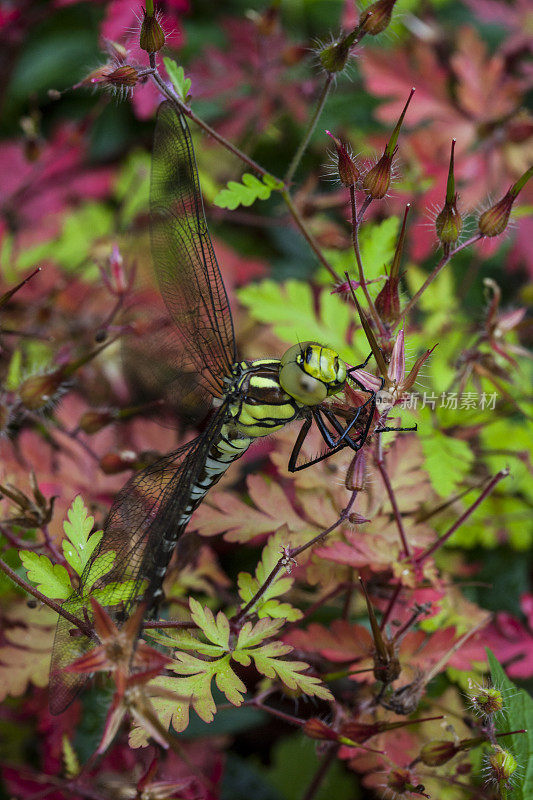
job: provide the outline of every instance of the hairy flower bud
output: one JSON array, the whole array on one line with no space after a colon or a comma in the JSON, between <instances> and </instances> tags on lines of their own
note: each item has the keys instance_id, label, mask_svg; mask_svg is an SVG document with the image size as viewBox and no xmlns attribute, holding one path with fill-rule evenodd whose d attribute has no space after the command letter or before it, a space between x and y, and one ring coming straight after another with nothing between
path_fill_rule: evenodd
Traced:
<instances>
[{"instance_id":1,"label":"hairy flower bud","mask_svg":"<svg viewBox=\"0 0 533 800\"><path fill-rule=\"evenodd\" d=\"M499 784L508 782L512 777L518 766L517 762L514 756L508 751L496 746L494 750L488 755L487 762L490 773L490 778Z\"/></svg>"},{"instance_id":2,"label":"hairy flower bud","mask_svg":"<svg viewBox=\"0 0 533 800\"><path fill-rule=\"evenodd\" d=\"M502 711L504 705L503 698L501 691L494 687L479 687L471 684L470 699L474 712L483 717L489 717Z\"/></svg>"},{"instance_id":3,"label":"hairy flower bud","mask_svg":"<svg viewBox=\"0 0 533 800\"><path fill-rule=\"evenodd\" d=\"M389 275L383 287L377 296L375 302L375 306L382 320L390 324L396 321L400 313L400 308L399 285L401 276L400 269L401 257L405 238L406 224L407 217L410 209L410 204L407 204L401 229Z\"/></svg>"},{"instance_id":4,"label":"hairy flower bud","mask_svg":"<svg viewBox=\"0 0 533 800\"><path fill-rule=\"evenodd\" d=\"M147 8L143 12L143 19L141 27L140 38L139 42L140 48L144 50L148 53L154 53L159 51L165 44L165 35L157 17L154 13L153 7L153 3L147 3Z\"/></svg>"},{"instance_id":5,"label":"hairy flower bud","mask_svg":"<svg viewBox=\"0 0 533 800\"><path fill-rule=\"evenodd\" d=\"M415 90L413 87L405 105L382 156L374 166L366 174L363 181L363 190L370 199L381 199L385 197L388 191L392 176L393 159L397 149L397 143L400 130L408 107Z\"/></svg>"},{"instance_id":6,"label":"hairy flower bud","mask_svg":"<svg viewBox=\"0 0 533 800\"><path fill-rule=\"evenodd\" d=\"M358 29L354 29L351 33L335 42L323 48L319 54L319 61L323 68L329 73L333 74L341 72L345 69L347 63L350 55L350 48L355 44L358 39Z\"/></svg>"},{"instance_id":7,"label":"hairy flower bud","mask_svg":"<svg viewBox=\"0 0 533 800\"><path fill-rule=\"evenodd\" d=\"M436 218L435 224L437 236L442 245L447 248L455 244L461 233L463 225L462 219L457 208L457 194L455 193L454 170L454 151L456 140L452 140L450 161L445 202L444 206Z\"/></svg>"},{"instance_id":8,"label":"hairy flower bud","mask_svg":"<svg viewBox=\"0 0 533 800\"><path fill-rule=\"evenodd\" d=\"M359 30L361 34L366 34L374 36L379 34L385 30L390 23L394 6L397 0L377 0L362 12L359 24Z\"/></svg>"},{"instance_id":9,"label":"hairy flower bud","mask_svg":"<svg viewBox=\"0 0 533 800\"><path fill-rule=\"evenodd\" d=\"M349 148L328 130L325 130L326 134L333 140L337 154L337 165L339 177L342 184L347 188L355 186L360 177L360 173L356 165L352 154Z\"/></svg>"},{"instance_id":10,"label":"hairy flower bud","mask_svg":"<svg viewBox=\"0 0 533 800\"><path fill-rule=\"evenodd\" d=\"M307 720L303 727L303 732L311 738L320 740L338 741L338 733L319 719L315 717Z\"/></svg>"},{"instance_id":11,"label":"hairy flower bud","mask_svg":"<svg viewBox=\"0 0 533 800\"><path fill-rule=\"evenodd\" d=\"M55 402L59 395L65 377L63 368L56 371L41 375L33 375L26 379L20 386L18 390L19 397L24 407L31 411L35 411L42 410Z\"/></svg>"},{"instance_id":12,"label":"hairy flower bud","mask_svg":"<svg viewBox=\"0 0 533 800\"><path fill-rule=\"evenodd\" d=\"M533 174L533 167L530 167L522 176L508 191L498 202L481 214L478 221L478 228L481 235L489 237L494 237L499 235L504 231L508 224L509 218L513 204L521 190Z\"/></svg>"},{"instance_id":13,"label":"hairy flower bud","mask_svg":"<svg viewBox=\"0 0 533 800\"><path fill-rule=\"evenodd\" d=\"M121 88L130 88L136 85L138 81L138 71L131 65L123 64L110 71L93 76L91 80L92 84L100 84L107 88L111 88L116 87Z\"/></svg>"},{"instance_id":14,"label":"hairy flower bud","mask_svg":"<svg viewBox=\"0 0 533 800\"><path fill-rule=\"evenodd\" d=\"M390 186L392 171L392 157L385 152L377 163L366 174L363 181L363 189L367 196L374 200L384 198L386 195Z\"/></svg>"}]
</instances>

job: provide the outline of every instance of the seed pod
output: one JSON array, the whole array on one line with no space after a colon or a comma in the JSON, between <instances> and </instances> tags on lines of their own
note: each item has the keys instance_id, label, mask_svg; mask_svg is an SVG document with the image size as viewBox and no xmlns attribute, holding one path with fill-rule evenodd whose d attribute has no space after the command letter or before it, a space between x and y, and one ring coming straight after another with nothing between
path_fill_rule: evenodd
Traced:
<instances>
[{"instance_id":1,"label":"seed pod","mask_svg":"<svg viewBox=\"0 0 533 800\"><path fill-rule=\"evenodd\" d=\"M140 48L144 50L148 53L154 53L159 51L165 44L165 34L153 10L153 3L147 4L146 10L143 10L143 19L141 27L140 38L139 42ZM151 4L151 11L148 7Z\"/></svg>"},{"instance_id":2,"label":"seed pod","mask_svg":"<svg viewBox=\"0 0 533 800\"><path fill-rule=\"evenodd\" d=\"M390 23L394 6L397 0L378 0L365 9L362 13L359 25L359 30L362 35L367 34L373 36L377 35L385 30Z\"/></svg>"},{"instance_id":3,"label":"seed pod","mask_svg":"<svg viewBox=\"0 0 533 800\"><path fill-rule=\"evenodd\" d=\"M415 90L416 89L412 88L403 110L391 136L385 148L383 155L364 177L363 184L363 189L367 196L373 199L381 199L386 196L391 182L393 159L397 149L397 143L400 130L408 107Z\"/></svg>"},{"instance_id":4,"label":"seed pod","mask_svg":"<svg viewBox=\"0 0 533 800\"><path fill-rule=\"evenodd\" d=\"M498 202L481 214L478 221L478 228L481 235L489 237L494 237L500 235L504 231L508 224L509 218L513 204L522 189L533 174L533 167L530 167L521 177Z\"/></svg>"},{"instance_id":5,"label":"seed pod","mask_svg":"<svg viewBox=\"0 0 533 800\"><path fill-rule=\"evenodd\" d=\"M328 130L325 130L326 134L333 140L337 154L337 165L339 177L342 184L348 188L356 185L360 175L352 155L349 148Z\"/></svg>"},{"instance_id":6,"label":"seed pod","mask_svg":"<svg viewBox=\"0 0 533 800\"><path fill-rule=\"evenodd\" d=\"M454 151L456 140L452 140L450 161L445 202L444 206L436 218L435 224L437 236L443 247L450 248L458 239L461 233L463 225L462 219L457 207L457 194L455 193L454 170Z\"/></svg>"},{"instance_id":7,"label":"seed pod","mask_svg":"<svg viewBox=\"0 0 533 800\"><path fill-rule=\"evenodd\" d=\"M65 378L64 369L59 369L53 372L41 375L33 375L26 379L20 386L18 390L18 394L21 401L25 408L31 411L37 411L45 408L54 402L57 398Z\"/></svg>"}]
</instances>

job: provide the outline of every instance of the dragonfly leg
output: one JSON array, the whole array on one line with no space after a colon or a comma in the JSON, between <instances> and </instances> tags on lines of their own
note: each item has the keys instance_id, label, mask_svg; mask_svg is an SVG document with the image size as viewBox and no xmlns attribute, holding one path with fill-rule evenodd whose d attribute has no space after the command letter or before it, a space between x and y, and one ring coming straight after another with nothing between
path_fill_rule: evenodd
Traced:
<instances>
[{"instance_id":1,"label":"dragonfly leg","mask_svg":"<svg viewBox=\"0 0 533 800\"><path fill-rule=\"evenodd\" d=\"M347 374L351 376L351 373L356 370L364 368L367 365L373 354L372 355L372 351L368 356L365 360L365 361L358 365L356 365L352 367L347 370Z\"/></svg>"},{"instance_id":2,"label":"dragonfly leg","mask_svg":"<svg viewBox=\"0 0 533 800\"><path fill-rule=\"evenodd\" d=\"M377 428L374 432L379 433L396 431L403 432L408 432L417 431L417 424L410 427L391 427Z\"/></svg>"}]
</instances>

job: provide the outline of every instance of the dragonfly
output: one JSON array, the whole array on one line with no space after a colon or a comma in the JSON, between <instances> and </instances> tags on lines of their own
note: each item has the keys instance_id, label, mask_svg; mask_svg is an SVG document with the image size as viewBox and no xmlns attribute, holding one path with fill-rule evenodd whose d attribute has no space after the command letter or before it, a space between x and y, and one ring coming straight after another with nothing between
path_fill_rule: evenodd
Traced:
<instances>
[{"instance_id":1,"label":"dragonfly","mask_svg":"<svg viewBox=\"0 0 533 800\"><path fill-rule=\"evenodd\" d=\"M163 595L162 583L173 553L196 508L233 462L240 458L257 438L267 436L296 420L303 421L287 466L292 472L308 467L348 446L357 453L367 439L376 407L376 390L364 386L354 373L368 362L349 368L336 352L321 343L305 341L291 346L280 359L239 360L231 310L207 225L192 140L185 116L168 100L158 110L154 138L150 194L151 242L153 265L170 324L159 349L161 359L170 352L177 352L175 389L184 396L194 383L195 399L210 406L210 414L201 434L176 450L161 457L133 476L118 494L105 521L101 542L88 562L76 591L63 607L90 624L92 616L88 595L103 588L122 587L106 605L107 612L120 623L131 617L138 603L156 609ZM60 616L53 648L50 677L50 710L57 715L69 706L89 677L65 670L67 666L96 643L88 635L73 629L72 622ZM326 400L342 392L348 382L367 398L347 414L332 411ZM313 425L317 426L326 446L325 452L309 460L301 459L303 445ZM153 347L152 360L157 367L158 348Z\"/></svg>"}]
</instances>

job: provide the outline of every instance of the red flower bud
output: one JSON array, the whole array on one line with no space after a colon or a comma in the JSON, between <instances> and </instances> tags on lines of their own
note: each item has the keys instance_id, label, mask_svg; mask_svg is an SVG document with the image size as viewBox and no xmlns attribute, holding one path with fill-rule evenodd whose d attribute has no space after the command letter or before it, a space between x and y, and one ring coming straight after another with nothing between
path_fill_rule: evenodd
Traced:
<instances>
[{"instance_id":1,"label":"red flower bud","mask_svg":"<svg viewBox=\"0 0 533 800\"><path fill-rule=\"evenodd\" d=\"M311 718L303 725L303 732L312 739L336 741L338 740L338 734L330 727L317 718Z\"/></svg>"},{"instance_id":2,"label":"red flower bud","mask_svg":"<svg viewBox=\"0 0 533 800\"><path fill-rule=\"evenodd\" d=\"M480 215L478 222L478 227L479 231L483 236L492 237L500 235L507 226L512 207L515 200L521 190L533 174L533 166L527 170L515 184L511 186L505 196L493 206Z\"/></svg>"},{"instance_id":3,"label":"red flower bud","mask_svg":"<svg viewBox=\"0 0 533 800\"><path fill-rule=\"evenodd\" d=\"M436 740L430 742L423 746L420 752L419 759L422 763L428 766L439 766L444 764L455 756L459 749L455 743L451 741L441 740Z\"/></svg>"},{"instance_id":4,"label":"red flower bud","mask_svg":"<svg viewBox=\"0 0 533 800\"><path fill-rule=\"evenodd\" d=\"M147 3L147 9L143 11L143 18L140 35L139 47L149 53L154 53L159 51L165 44L165 34L153 10L153 2L150 10Z\"/></svg>"},{"instance_id":5,"label":"red flower bud","mask_svg":"<svg viewBox=\"0 0 533 800\"><path fill-rule=\"evenodd\" d=\"M109 411L89 411L84 413L80 419L78 426L82 431L88 434L92 434L97 432L112 422L116 417L116 413Z\"/></svg>"},{"instance_id":6,"label":"red flower bud","mask_svg":"<svg viewBox=\"0 0 533 800\"><path fill-rule=\"evenodd\" d=\"M31 411L35 411L42 410L54 403L59 397L65 378L64 370L62 368L55 371L42 375L33 375L26 379L20 386L18 390L18 394L21 401L25 408Z\"/></svg>"},{"instance_id":7,"label":"red flower bud","mask_svg":"<svg viewBox=\"0 0 533 800\"><path fill-rule=\"evenodd\" d=\"M373 199L381 199L385 197L390 186L392 171L392 157L385 152L377 163L366 174L363 181L363 189L367 196Z\"/></svg>"},{"instance_id":8,"label":"red flower bud","mask_svg":"<svg viewBox=\"0 0 533 800\"><path fill-rule=\"evenodd\" d=\"M374 36L384 31L390 23L394 6L397 0L377 0L362 12L359 24L359 30L361 34L366 34Z\"/></svg>"},{"instance_id":9,"label":"red flower bud","mask_svg":"<svg viewBox=\"0 0 533 800\"><path fill-rule=\"evenodd\" d=\"M136 452L128 450L124 450L119 452L110 452L103 456L100 461L100 467L105 474L116 474L123 471L134 468L138 462L138 455Z\"/></svg>"},{"instance_id":10,"label":"red flower bud","mask_svg":"<svg viewBox=\"0 0 533 800\"><path fill-rule=\"evenodd\" d=\"M135 86L138 81L138 73L134 66L123 64L110 71L94 75L91 79L91 83L96 84L100 84L107 88L119 87L128 88Z\"/></svg>"},{"instance_id":11,"label":"red flower bud","mask_svg":"<svg viewBox=\"0 0 533 800\"><path fill-rule=\"evenodd\" d=\"M338 165L338 172L341 183L347 188L355 186L360 177L360 173L356 166L353 156L348 147L337 138L330 131L326 130L326 134L332 138L337 152Z\"/></svg>"},{"instance_id":12,"label":"red flower bud","mask_svg":"<svg viewBox=\"0 0 533 800\"><path fill-rule=\"evenodd\" d=\"M391 268L390 274L386 281L384 286L376 297L375 306L381 318L386 322L390 324L394 322L398 318L400 311L400 299L399 295L400 271L401 256L404 244L407 216L410 209L410 204L407 204L402 225Z\"/></svg>"}]
</instances>

